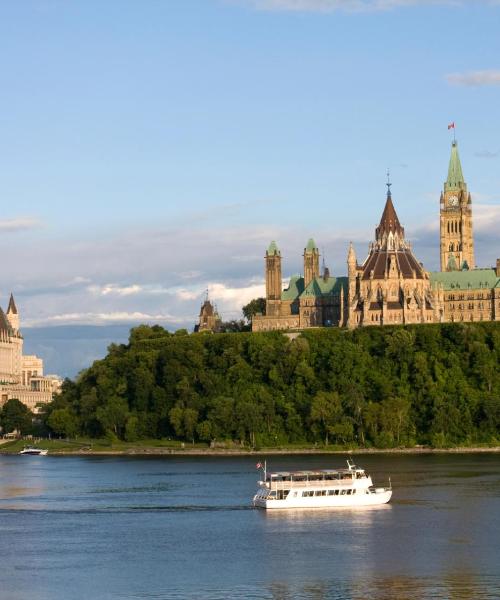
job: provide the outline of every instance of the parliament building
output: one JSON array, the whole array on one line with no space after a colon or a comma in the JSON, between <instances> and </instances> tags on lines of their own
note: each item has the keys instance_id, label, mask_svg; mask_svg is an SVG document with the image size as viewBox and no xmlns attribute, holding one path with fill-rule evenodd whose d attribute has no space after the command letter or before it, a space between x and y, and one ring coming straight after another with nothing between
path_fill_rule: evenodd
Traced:
<instances>
[{"instance_id":1,"label":"parliament building","mask_svg":"<svg viewBox=\"0 0 500 600\"><path fill-rule=\"evenodd\" d=\"M347 255L347 276L335 277L324 267L320 273L320 253L313 239L309 240L303 252L303 275L291 277L287 289L282 289L282 256L275 241L271 242L265 254L266 296L266 314L254 316L252 324L252 331L284 330L326 326L336 326L353 328L370 325L483 321L500 320L500 258L494 268L478 268L475 263L473 234L472 201L463 174L456 141L452 145L447 179L440 197L440 271L428 272L417 258L396 213L389 182L384 210L364 262L359 263L351 243Z\"/></svg>"}]
</instances>

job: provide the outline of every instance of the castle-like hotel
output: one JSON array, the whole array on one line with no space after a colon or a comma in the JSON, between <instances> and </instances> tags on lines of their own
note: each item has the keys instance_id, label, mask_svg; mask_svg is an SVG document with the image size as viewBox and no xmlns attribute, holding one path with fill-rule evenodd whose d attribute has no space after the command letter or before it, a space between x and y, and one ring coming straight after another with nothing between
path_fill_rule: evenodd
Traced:
<instances>
[{"instance_id":1,"label":"castle-like hotel","mask_svg":"<svg viewBox=\"0 0 500 600\"><path fill-rule=\"evenodd\" d=\"M34 355L23 355L23 339L20 329L20 316L12 293L6 314L0 307L0 409L9 399L18 399L30 408L35 413L39 411L39 407L51 401L54 393L58 392L61 385L61 379L54 375L44 376L43 369L43 360Z\"/></svg>"},{"instance_id":2,"label":"castle-like hotel","mask_svg":"<svg viewBox=\"0 0 500 600\"><path fill-rule=\"evenodd\" d=\"M371 325L479 321L500 320L500 258L496 263L496 268L475 268L472 216L472 201L463 174L456 141L452 145L448 174L440 200L440 272L428 272L415 256L394 208L389 183L386 202L379 225L375 231L375 240L370 244L367 258L359 265L352 243L349 248L347 258L347 277L333 277L325 267L320 274L320 253L312 238L303 251L304 275L292 277L286 290L282 290L282 257L276 242L271 242L265 257L266 293L266 314L254 316L252 323L252 331L283 330L325 326L356 327Z\"/></svg>"}]
</instances>

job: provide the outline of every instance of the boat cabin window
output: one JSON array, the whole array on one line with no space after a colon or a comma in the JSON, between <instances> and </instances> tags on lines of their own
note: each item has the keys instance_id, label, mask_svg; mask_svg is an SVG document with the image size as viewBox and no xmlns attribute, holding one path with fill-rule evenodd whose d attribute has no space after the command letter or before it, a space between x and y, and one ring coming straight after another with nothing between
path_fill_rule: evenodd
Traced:
<instances>
[{"instance_id":1,"label":"boat cabin window","mask_svg":"<svg viewBox=\"0 0 500 600\"><path fill-rule=\"evenodd\" d=\"M365 477L365 473L363 472L357 472L356 474L356 478L359 479L360 479Z\"/></svg>"}]
</instances>

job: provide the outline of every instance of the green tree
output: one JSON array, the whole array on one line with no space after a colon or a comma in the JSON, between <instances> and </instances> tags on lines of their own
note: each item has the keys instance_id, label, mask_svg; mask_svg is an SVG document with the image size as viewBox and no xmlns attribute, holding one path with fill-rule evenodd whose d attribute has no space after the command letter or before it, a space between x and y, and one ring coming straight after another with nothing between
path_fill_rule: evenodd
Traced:
<instances>
[{"instance_id":1,"label":"green tree","mask_svg":"<svg viewBox=\"0 0 500 600\"><path fill-rule=\"evenodd\" d=\"M266 315L266 299L261 297L252 300L242 308L243 315L248 322L251 322L254 316L257 314Z\"/></svg>"},{"instance_id":2,"label":"green tree","mask_svg":"<svg viewBox=\"0 0 500 600\"><path fill-rule=\"evenodd\" d=\"M322 392L317 393L313 400L311 406L311 410L310 417L312 425L320 430L324 436L326 446L329 442L329 435L336 423L342 417L342 409L339 394L336 392Z\"/></svg>"},{"instance_id":3,"label":"green tree","mask_svg":"<svg viewBox=\"0 0 500 600\"><path fill-rule=\"evenodd\" d=\"M27 434L31 432L33 425L33 415L29 408L17 399L9 399L3 406L0 412L0 423L5 433L10 433L16 430L23 434Z\"/></svg>"},{"instance_id":4,"label":"green tree","mask_svg":"<svg viewBox=\"0 0 500 600\"><path fill-rule=\"evenodd\" d=\"M63 408L61 409L57 409L51 412L47 419L47 424L54 433L70 438L78 436L79 428L79 424L77 416L68 408Z\"/></svg>"},{"instance_id":5,"label":"green tree","mask_svg":"<svg viewBox=\"0 0 500 600\"><path fill-rule=\"evenodd\" d=\"M129 415L129 412L127 403L124 399L117 397L113 397L103 406L97 408L96 415L97 419L105 431L114 433L116 436L121 437Z\"/></svg>"}]
</instances>

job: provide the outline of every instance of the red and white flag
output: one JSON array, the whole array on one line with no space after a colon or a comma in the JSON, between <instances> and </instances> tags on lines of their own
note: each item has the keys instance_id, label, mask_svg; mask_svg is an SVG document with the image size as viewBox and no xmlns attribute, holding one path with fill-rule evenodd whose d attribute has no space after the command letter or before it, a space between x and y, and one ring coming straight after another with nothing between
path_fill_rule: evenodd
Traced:
<instances>
[{"instance_id":1,"label":"red and white flag","mask_svg":"<svg viewBox=\"0 0 500 600\"><path fill-rule=\"evenodd\" d=\"M455 129L455 124L453 121L452 123L448 124L448 130L453 129Z\"/></svg>"},{"instance_id":2,"label":"red and white flag","mask_svg":"<svg viewBox=\"0 0 500 600\"><path fill-rule=\"evenodd\" d=\"M259 462L256 464L256 468L259 469L263 467L261 466L263 466L261 462Z\"/></svg>"}]
</instances>

